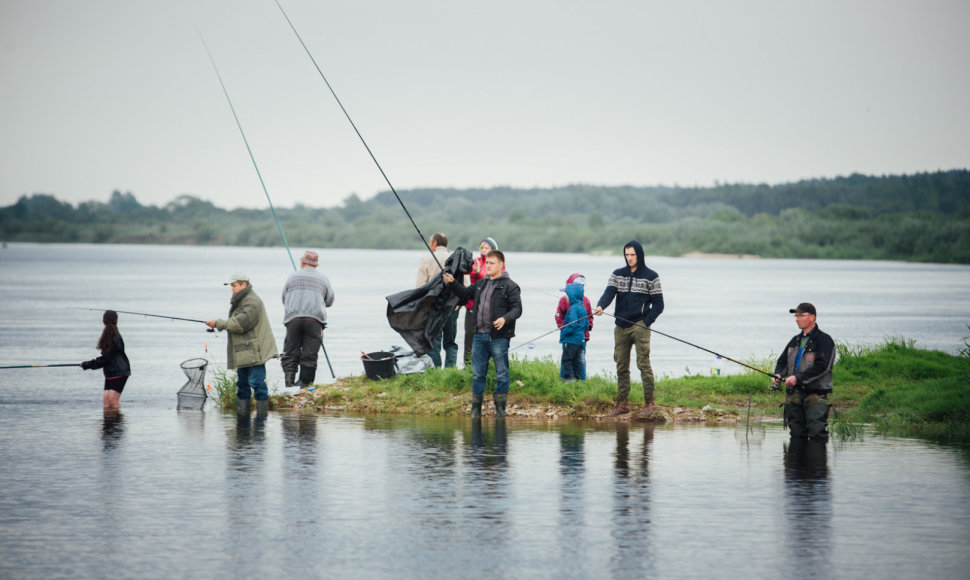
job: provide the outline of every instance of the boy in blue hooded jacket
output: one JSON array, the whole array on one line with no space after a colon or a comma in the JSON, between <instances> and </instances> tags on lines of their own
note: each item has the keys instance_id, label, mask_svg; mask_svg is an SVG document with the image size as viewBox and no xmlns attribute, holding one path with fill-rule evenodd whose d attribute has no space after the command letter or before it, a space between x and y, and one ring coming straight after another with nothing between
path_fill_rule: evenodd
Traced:
<instances>
[{"instance_id":1,"label":"boy in blue hooded jacket","mask_svg":"<svg viewBox=\"0 0 970 580\"><path fill-rule=\"evenodd\" d=\"M589 327L589 316L584 305L583 286L577 283L566 284L565 291L570 304L561 326L560 339L563 348L561 359L561 379L565 381L584 380L586 332Z\"/></svg>"}]
</instances>

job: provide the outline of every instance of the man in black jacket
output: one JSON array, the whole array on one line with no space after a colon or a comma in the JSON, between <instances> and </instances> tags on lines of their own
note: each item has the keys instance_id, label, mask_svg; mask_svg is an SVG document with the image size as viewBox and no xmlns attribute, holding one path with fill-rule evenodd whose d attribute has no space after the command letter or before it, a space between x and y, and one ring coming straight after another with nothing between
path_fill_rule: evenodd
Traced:
<instances>
[{"instance_id":1,"label":"man in black jacket","mask_svg":"<svg viewBox=\"0 0 970 580\"><path fill-rule=\"evenodd\" d=\"M510 338L514 336L515 320L523 314L519 287L504 270L505 260L503 252L493 249L487 255L485 265L487 277L479 279L474 286L464 287L449 273L444 273L443 278L453 293L463 300L473 300L472 314L475 322L475 333L473 342L471 360L473 372L473 394L471 418L480 418L489 359L493 360L496 371L496 388L494 398L497 419L505 417L505 408L510 384L508 355Z\"/></svg>"},{"instance_id":2,"label":"man in black jacket","mask_svg":"<svg viewBox=\"0 0 970 580\"><path fill-rule=\"evenodd\" d=\"M835 344L831 336L821 331L816 324L816 308L810 303L802 303L788 312L795 315L796 324L801 332L793 337L782 352L777 362L773 382L776 389L783 382L786 388L786 397L784 405L784 419L793 438L827 439L827 420L829 409L827 395L832 392L832 371L835 360Z\"/></svg>"}]
</instances>

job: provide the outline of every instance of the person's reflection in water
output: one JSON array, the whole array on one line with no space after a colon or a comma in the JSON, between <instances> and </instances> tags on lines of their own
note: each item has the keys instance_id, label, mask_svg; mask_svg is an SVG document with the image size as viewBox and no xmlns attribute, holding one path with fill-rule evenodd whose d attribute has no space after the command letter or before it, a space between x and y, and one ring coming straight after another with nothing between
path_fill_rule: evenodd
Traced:
<instances>
[{"instance_id":1,"label":"person's reflection in water","mask_svg":"<svg viewBox=\"0 0 970 580\"><path fill-rule=\"evenodd\" d=\"M561 426L559 431L560 455L560 524L557 529L563 562L573 562L580 563L589 560L585 555L587 542L583 541L583 531L585 527L586 504L584 500L585 491L584 487L585 465L584 445L585 433L582 425L569 423ZM581 573L583 570L574 570Z\"/></svg>"},{"instance_id":2,"label":"person's reflection in water","mask_svg":"<svg viewBox=\"0 0 970 580\"><path fill-rule=\"evenodd\" d=\"M266 479L264 471L265 433L266 418L253 418L248 414L237 414L230 419L226 414L227 429L235 425L234 433L227 433L226 476L225 486L227 513L227 528L239 536L239 541L232 544L233 550L225 560L230 564L225 576L241 578L251 576L254 567L258 567L262 555L259 549L261 539L265 537L265 530L261 524L264 512Z\"/></svg>"},{"instance_id":3,"label":"person's reflection in water","mask_svg":"<svg viewBox=\"0 0 970 580\"><path fill-rule=\"evenodd\" d=\"M504 471L507 467L507 434L505 421L495 421L494 430L490 433L483 431L482 421L471 421L471 457L473 466L487 469L488 480L497 480L491 475L504 475Z\"/></svg>"},{"instance_id":4,"label":"person's reflection in water","mask_svg":"<svg viewBox=\"0 0 970 580\"><path fill-rule=\"evenodd\" d=\"M615 453L613 527L612 536L615 540L616 555L611 559L611 571L614 576L627 576L652 572L655 559L650 541L650 492L649 469L650 450L654 435L655 423L649 422L643 424L642 448L638 454L631 455L629 448L630 423L619 421L616 425L616 449Z\"/></svg>"},{"instance_id":5,"label":"person's reflection in water","mask_svg":"<svg viewBox=\"0 0 970 580\"><path fill-rule=\"evenodd\" d=\"M124 434L124 417L120 409L116 408L105 408L103 416L102 433L102 442L104 451L111 451L119 445Z\"/></svg>"},{"instance_id":6,"label":"person's reflection in water","mask_svg":"<svg viewBox=\"0 0 970 580\"><path fill-rule=\"evenodd\" d=\"M825 441L793 438L785 445L784 458L785 500L784 509L787 522L786 536L789 570L784 576L795 577L830 577L835 573L831 568L831 529L832 511Z\"/></svg>"},{"instance_id":7,"label":"person's reflection in water","mask_svg":"<svg viewBox=\"0 0 970 580\"><path fill-rule=\"evenodd\" d=\"M462 512L487 524L474 526L481 531L476 539L478 545L491 547L485 559L497 570L502 570L502 559L506 552L506 547L511 530L508 515L511 509L508 487L508 446L506 420L498 420L493 422L477 419L471 421L468 469L465 475L468 492L463 500Z\"/></svg>"},{"instance_id":8,"label":"person's reflection in water","mask_svg":"<svg viewBox=\"0 0 970 580\"><path fill-rule=\"evenodd\" d=\"M285 444L284 448L286 457L308 467L315 464L317 452L316 440L317 432L317 414L294 411L279 413ZM301 474L304 470L297 469Z\"/></svg>"}]
</instances>

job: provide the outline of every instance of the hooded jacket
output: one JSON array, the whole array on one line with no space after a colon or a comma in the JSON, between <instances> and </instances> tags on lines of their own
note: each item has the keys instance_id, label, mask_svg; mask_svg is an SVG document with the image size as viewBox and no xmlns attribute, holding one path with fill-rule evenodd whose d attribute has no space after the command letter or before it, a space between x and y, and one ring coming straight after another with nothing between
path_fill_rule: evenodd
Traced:
<instances>
[{"instance_id":1,"label":"hooded jacket","mask_svg":"<svg viewBox=\"0 0 970 580\"><path fill-rule=\"evenodd\" d=\"M278 356L278 352L271 326L262 301L255 293L251 284L232 295L228 319L218 319L215 328L220 331L228 330L227 351L227 368L232 369L256 366Z\"/></svg>"},{"instance_id":2,"label":"hooded jacket","mask_svg":"<svg viewBox=\"0 0 970 580\"><path fill-rule=\"evenodd\" d=\"M555 317L557 327L562 327L564 323L565 317L570 305L568 296L562 296L557 306ZM590 338L590 332L593 328L594 324L594 320L592 316L593 312L589 299L583 294L582 301L588 315L588 326L584 333L584 337L587 342ZM571 284L578 278L583 276L578 273L574 273L568 277L566 283Z\"/></svg>"},{"instance_id":3,"label":"hooded jacket","mask_svg":"<svg viewBox=\"0 0 970 580\"><path fill-rule=\"evenodd\" d=\"M664 310L664 303L659 275L645 265L642 245L634 240L627 243L623 248L633 247L637 257L636 269L632 272L627 264L611 273L606 289L596 305L605 309L616 298L615 317L615 324L625 329L641 321L648 328Z\"/></svg>"},{"instance_id":4,"label":"hooded jacket","mask_svg":"<svg viewBox=\"0 0 970 580\"><path fill-rule=\"evenodd\" d=\"M583 286L575 283L566 284L565 291L569 302L569 306L560 330L560 343L571 344L584 344L588 326L589 316L583 302Z\"/></svg>"}]
</instances>

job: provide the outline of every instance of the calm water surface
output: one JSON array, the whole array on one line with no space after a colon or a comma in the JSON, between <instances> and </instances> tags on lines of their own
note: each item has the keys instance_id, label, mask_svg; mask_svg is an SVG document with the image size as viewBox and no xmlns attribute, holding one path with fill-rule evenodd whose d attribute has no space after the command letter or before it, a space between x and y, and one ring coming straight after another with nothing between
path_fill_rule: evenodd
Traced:
<instances>
[{"instance_id":1,"label":"calm water surface","mask_svg":"<svg viewBox=\"0 0 970 580\"><path fill-rule=\"evenodd\" d=\"M326 416L274 413L261 423L216 412L176 412L176 392L185 380L178 364L200 355L224 365L225 338L204 332L202 325L122 315L120 323L134 368L120 415L104 417L100 408L101 374L72 368L0 370L0 578L109 577L246 577L287 574L299 577L458 577L480 572L502 577L734 577L739 576L965 578L970 566L970 463L967 452L912 440L869 436L862 442L793 448L778 424L746 442L732 428L487 420ZM970 268L875 262L649 259L662 276L667 308L656 328L736 357L767 358L795 332L788 308L806 299L820 307L819 324L845 343L866 345L893 335L911 336L922 346L956 352L970 320ZM105 307L202 319L225 316L230 292L221 283L232 270L248 270L274 321L282 318L279 292L291 265L281 249L14 245L0 252L0 365L70 362L91 358L100 328L100 312L76 309ZM337 375L360 374L359 352L401 343L384 319L384 296L411 286L420 252L342 251L320 254L338 295L325 340ZM574 270L587 274L594 299L621 257L509 254L509 269L522 286L526 314L517 328L523 357L558 356L556 335L527 344L550 328L561 282ZM714 358L658 336L654 340L653 362L659 374L707 373ZM610 321L598 319L590 346L590 367L603 372L612 368ZM812 270L812 282L795 287L785 281ZM269 364L270 382L281 382L278 365Z\"/></svg>"},{"instance_id":2,"label":"calm water surface","mask_svg":"<svg viewBox=\"0 0 970 580\"><path fill-rule=\"evenodd\" d=\"M856 444L792 447L778 425L769 425L762 437L744 444L731 428L606 424L410 418L368 418L272 413L263 423L214 412L179 412L159 406L131 404L115 418L68 404L3 403L0 407L5 426L0 436L0 578L102 577L251 577L289 573L305 577L461 577L472 571L506 577L733 577L737 576L961 578L970 567L970 459L965 452L911 440L870 437Z\"/></svg>"}]
</instances>

